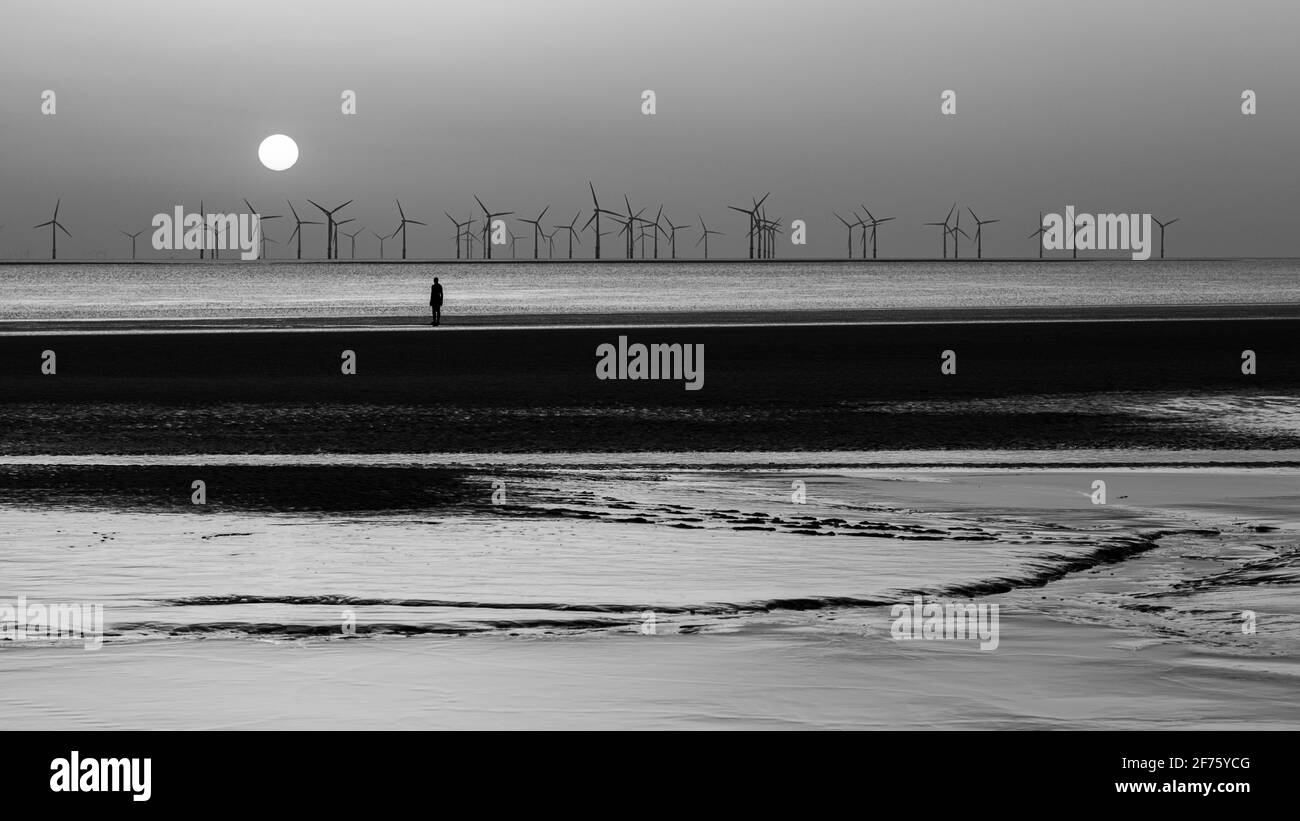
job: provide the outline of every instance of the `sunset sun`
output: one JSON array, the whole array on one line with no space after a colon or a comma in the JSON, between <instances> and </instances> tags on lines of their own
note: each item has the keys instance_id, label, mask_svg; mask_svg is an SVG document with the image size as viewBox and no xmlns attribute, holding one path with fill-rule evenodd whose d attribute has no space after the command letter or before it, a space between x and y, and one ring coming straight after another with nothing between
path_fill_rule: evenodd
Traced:
<instances>
[{"instance_id":1,"label":"sunset sun","mask_svg":"<svg viewBox=\"0 0 1300 821\"><path fill-rule=\"evenodd\" d=\"M281 171L291 168L298 161L299 151L296 142L285 134L274 134L264 139L258 149L258 156L263 165L270 170Z\"/></svg>"}]
</instances>

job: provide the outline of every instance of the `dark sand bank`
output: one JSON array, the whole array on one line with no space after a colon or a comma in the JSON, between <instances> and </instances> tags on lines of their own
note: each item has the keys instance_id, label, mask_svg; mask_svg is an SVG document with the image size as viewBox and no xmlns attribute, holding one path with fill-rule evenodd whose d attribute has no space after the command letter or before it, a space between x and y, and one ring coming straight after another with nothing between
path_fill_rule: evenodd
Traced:
<instances>
[{"instance_id":1,"label":"dark sand bank","mask_svg":"<svg viewBox=\"0 0 1300 821\"><path fill-rule=\"evenodd\" d=\"M0 453L76 453L648 450L1139 447L1296 448L1296 435L1204 427L1142 414L1131 396L1214 394L1226 396L1283 395L1300 390L1300 319L1183 319L1177 321L1017 322L704 327L327 330L315 332L43 334L0 336ZM622 334L634 342L699 344L705 348L703 389L689 392L682 381L598 380L596 348ZM1258 374L1242 375L1240 355L1249 348L1258 356ZM57 354L57 375L41 375L41 354L48 349ZM957 352L957 374L940 374L943 350ZM341 353L356 352L357 375L341 373ZM1104 398L1127 394L1120 404Z\"/></svg>"}]
</instances>

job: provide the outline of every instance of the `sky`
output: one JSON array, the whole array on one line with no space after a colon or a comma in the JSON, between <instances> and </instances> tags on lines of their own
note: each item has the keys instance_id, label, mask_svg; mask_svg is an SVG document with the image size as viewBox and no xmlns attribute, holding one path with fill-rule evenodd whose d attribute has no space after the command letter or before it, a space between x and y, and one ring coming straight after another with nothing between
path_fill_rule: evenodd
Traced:
<instances>
[{"instance_id":1,"label":"sky","mask_svg":"<svg viewBox=\"0 0 1300 821\"><path fill-rule=\"evenodd\" d=\"M881 257L939 256L940 233L922 224L942 219L955 201L998 223L987 226L983 249L988 256L1034 256L1038 212L1151 213L1160 219L1181 218L1167 235L1170 256L1300 256L1300 240L1294 227L1300 177L1300 5L1288 0L1144 0L929 2L922 0L661 0L653 4L587 0L478 0L469 3L228 0L218 5L147 0L44 2L9 0L0 17L0 258L49 257L49 229L35 230L62 198L60 258L122 257L130 246L118 230L136 231L178 206L236 211L246 197L264 214L355 199L345 212L366 228L390 234L398 222L394 197L428 228L410 227L411 257L450 257L454 229L442 213L470 214L476 193L491 208L533 216L549 203L548 224L590 215L589 179L608 206L631 202L696 227L679 235L679 254L695 256L699 217L726 236L710 238L712 256L745 256L746 218L726 208L770 191L768 216L808 223L807 246L780 245L780 258L844 256L847 235L833 215L859 209L897 218L879 231ZM256 158L262 138L288 133L301 147L300 161L286 172L269 171ZM308 227L305 256L323 256L324 230ZM1258 114L1241 114L1242 90L1257 92ZM956 115L941 114L941 92L956 92ZM343 90L357 93L357 114L341 113ZM56 91L56 114L40 113L45 89ZM656 114L640 112L645 89L656 92ZM266 226L270 238L287 239L283 218ZM367 232L357 256L374 257L377 245ZM168 256L149 249L141 234L140 257Z\"/></svg>"}]
</instances>

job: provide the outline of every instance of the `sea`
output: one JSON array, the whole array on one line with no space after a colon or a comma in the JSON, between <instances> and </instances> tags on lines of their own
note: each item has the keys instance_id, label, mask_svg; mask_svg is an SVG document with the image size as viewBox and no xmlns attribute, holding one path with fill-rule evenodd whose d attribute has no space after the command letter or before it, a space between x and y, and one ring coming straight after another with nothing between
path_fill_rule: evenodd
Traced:
<instances>
[{"instance_id":1,"label":"sea","mask_svg":"<svg viewBox=\"0 0 1300 821\"><path fill-rule=\"evenodd\" d=\"M427 313L429 287L435 275L444 286L446 316L664 312L800 312L840 310L1112 306L1300 304L1300 261L1243 259L1188 261L1002 261L686 262L550 261L546 263L472 262L407 263L343 260L336 262L238 261L0 265L0 320L145 320L343 317L368 318L412 316Z\"/></svg>"}]
</instances>

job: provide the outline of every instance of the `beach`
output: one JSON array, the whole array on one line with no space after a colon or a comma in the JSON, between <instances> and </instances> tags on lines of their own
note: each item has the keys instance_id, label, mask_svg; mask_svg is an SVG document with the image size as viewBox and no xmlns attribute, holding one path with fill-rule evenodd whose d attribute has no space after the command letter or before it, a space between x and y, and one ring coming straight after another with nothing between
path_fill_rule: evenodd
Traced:
<instances>
[{"instance_id":1,"label":"beach","mask_svg":"<svg viewBox=\"0 0 1300 821\"><path fill-rule=\"evenodd\" d=\"M1145 319L932 321L911 314L909 324L709 324L625 326L589 319L595 325L444 328L421 326L207 333L193 331L56 334L38 332L0 336L0 361L4 368L0 445L5 453L475 452L681 450L843 450L1144 447L1274 449L1300 444L1286 400L1300 385L1300 362L1291 355L1300 320L1260 305L1254 317ZM597 380L597 349L622 337L629 343L703 345L703 389L687 391L683 379ZM1251 425L1261 403L1283 413L1281 425ZM41 373L45 350L55 354L57 373ZM1257 372L1243 374L1245 350L1254 351ZM955 373L942 373L944 351L952 351ZM356 373L343 374L343 358L351 351Z\"/></svg>"},{"instance_id":2,"label":"beach","mask_svg":"<svg viewBox=\"0 0 1300 821\"><path fill-rule=\"evenodd\" d=\"M419 313L220 310L207 303L161 315L68 316L38 304L0 321L0 527L8 536L4 594L42 602L91 602L104 606L103 647L0 640L6 728L801 728L1300 728L1293 699L1300 620L1294 595L1300 582L1300 364L1293 355L1300 308L1285 300L1230 304L1205 301L835 308L834 298L790 312L753 304L639 311L453 312L436 329ZM999 613L996 640L899 640L894 608L924 601ZM685 375L628 380L628 352L636 343L698 350L696 390ZM597 378L603 344L623 357L611 379Z\"/></svg>"},{"instance_id":3,"label":"beach","mask_svg":"<svg viewBox=\"0 0 1300 821\"><path fill-rule=\"evenodd\" d=\"M1110 468L1071 471L984 469L644 471L479 472L507 479L510 511L427 499L415 510L331 510L331 504L276 505L277 514L225 503L202 513L171 511L121 485L97 504L69 491L58 508L5 504L0 523L24 548L9 551L10 582L44 600L89 599L105 603L110 634L102 648L11 646L6 649L5 729L502 728L1214 729L1300 727L1300 709L1294 699L1300 558L1295 549L1300 469ZM1001 607L999 644L989 652L973 641L899 641L891 636L891 603L918 594ZM781 520L747 532L724 514L735 505ZM854 539L849 524L862 517L894 527L889 538ZM786 494L792 475L806 478L809 502L794 506ZM1110 505L1092 505L1088 491L1098 476L1112 487ZM606 512L592 519L555 515L555 497L570 498L570 514ZM1258 633L1240 628L1243 608L1259 613ZM643 608L657 609L654 634L644 632ZM655 489L639 506L631 494L649 481ZM348 636L339 615L348 611L359 629ZM528 542L510 537L517 527L533 534Z\"/></svg>"},{"instance_id":4,"label":"beach","mask_svg":"<svg viewBox=\"0 0 1300 821\"><path fill-rule=\"evenodd\" d=\"M1298 728L1300 712L1293 697L1296 671L1290 662L1249 663L1231 656L1165 644L1155 645L1099 627L1067 625L1037 616L1007 616L1012 639L996 654L936 643L906 647L879 635L759 627L725 636L392 639L352 645L308 644L297 646L240 641L176 642L106 649L93 656L74 650L6 654L5 729L301 729L306 730L545 729L556 730L663 729L1215 729Z\"/></svg>"}]
</instances>

